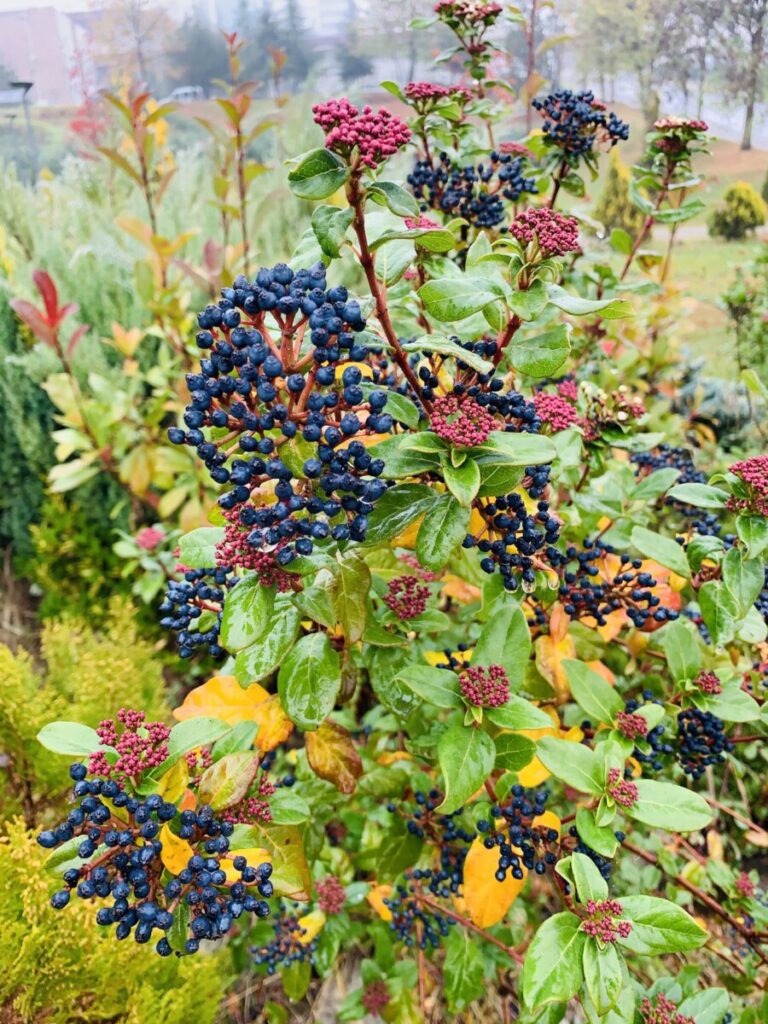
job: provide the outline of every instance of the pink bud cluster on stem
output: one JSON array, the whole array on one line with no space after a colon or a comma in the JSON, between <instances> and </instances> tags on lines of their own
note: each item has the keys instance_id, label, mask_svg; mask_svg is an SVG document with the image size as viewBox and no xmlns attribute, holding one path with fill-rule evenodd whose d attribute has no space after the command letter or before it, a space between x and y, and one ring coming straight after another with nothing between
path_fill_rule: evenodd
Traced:
<instances>
[{"instance_id":1,"label":"pink bud cluster on stem","mask_svg":"<svg viewBox=\"0 0 768 1024\"><path fill-rule=\"evenodd\" d=\"M325 148L344 156L349 156L354 148L358 150L361 164L373 169L408 143L412 135L407 124L384 108L374 111L368 105L361 110L345 98L313 105L314 120L326 133Z\"/></svg>"},{"instance_id":2,"label":"pink bud cluster on stem","mask_svg":"<svg viewBox=\"0 0 768 1024\"><path fill-rule=\"evenodd\" d=\"M506 672L503 666L495 664L486 667L480 666L471 666L461 673L459 682L462 695L469 704L479 707L500 707L507 703L510 695L509 680Z\"/></svg>"},{"instance_id":3,"label":"pink bud cluster on stem","mask_svg":"<svg viewBox=\"0 0 768 1024\"><path fill-rule=\"evenodd\" d=\"M455 446L474 447L482 444L497 426L493 416L473 399L469 397L460 398L454 395L439 396L435 399L430 419L431 427L442 439Z\"/></svg>"}]
</instances>

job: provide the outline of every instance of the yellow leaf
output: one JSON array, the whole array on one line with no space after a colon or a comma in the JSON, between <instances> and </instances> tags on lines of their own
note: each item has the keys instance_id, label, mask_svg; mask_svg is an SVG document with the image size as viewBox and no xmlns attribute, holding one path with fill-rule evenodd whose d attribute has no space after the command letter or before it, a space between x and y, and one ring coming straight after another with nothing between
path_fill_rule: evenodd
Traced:
<instances>
[{"instance_id":1,"label":"yellow leaf","mask_svg":"<svg viewBox=\"0 0 768 1024\"><path fill-rule=\"evenodd\" d=\"M341 380L344 372L350 367L354 367L360 370L363 376L368 379L373 379L373 370L368 364L359 362L346 362L336 366L335 373L336 380Z\"/></svg>"},{"instance_id":2,"label":"yellow leaf","mask_svg":"<svg viewBox=\"0 0 768 1024\"><path fill-rule=\"evenodd\" d=\"M161 777L158 783L157 793L166 801L175 804L185 792L189 781L189 768L185 758L181 758L178 762Z\"/></svg>"},{"instance_id":3,"label":"yellow leaf","mask_svg":"<svg viewBox=\"0 0 768 1024\"><path fill-rule=\"evenodd\" d=\"M611 669L599 660L592 660L585 663L591 668L605 679L611 687L615 685L615 676Z\"/></svg>"},{"instance_id":4,"label":"yellow leaf","mask_svg":"<svg viewBox=\"0 0 768 1024\"><path fill-rule=\"evenodd\" d=\"M444 651L424 651L424 657L428 664L434 666L443 665L447 664L447 657ZM467 665L471 660L472 650L461 652L457 650L453 652L454 659L461 665Z\"/></svg>"},{"instance_id":5,"label":"yellow leaf","mask_svg":"<svg viewBox=\"0 0 768 1024\"><path fill-rule=\"evenodd\" d=\"M562 665L563 660L575 657L576 653L575 644L572 638L567 635L557 642L550 635L544 635L537 638L535 642L535 659L538 670L550 685L555 693L559 703L563 703L568 700L570 693L567 677Z\"/></svg>"},{"instance_id":6,"label":"yellow leaf","mask_svg":"<svg viewBox=\"0 0 768 1024\"><path fill-rule=\"evenodd\" d=\"M383 901L391 896L392 890L392 886L387 884L379 884L372 887L367 896L368 902L384 921L392 921L392 914L389 908L385 905Z\"/></svg>"},{"instance_id":7,"label":"yellow leaf","mask_svg":"<svg viewBox=\"0 0 768 1024\"><path fill-rule=\"evenodd\" d=\"M377 759L377 763L384 765L388 765L403 760L409 761L413 759L411 754L405 751L384 751Z\"/></svg>"},{"instance_id":8,"label":"yellow leaf","mask_svg":"<svg viewBox=\"0 0 768 1024\"><path fill-rule=\"evenodd\" d=\"M532 827L538 827L556 830L560 834L562 824L560 819L553 811L546 811L532 820Z\"/></svg>"},{"instance_id":9,"label":"yellow leaf","mask_svg":"<svg viewBox=\"0 0 768 1024\"><path fill-rule=\"evenodd\" d=\"M469 603L480 598L481 594L480 589L472 584L468 583L457 576L449 573L443 577L443 583L442 594L447 597L451 597L461 603Z\"/></svg>"},{"instance_id":10,"label":"yellow leaf","mask_svg":"<svg viewBox=\"0 0 768 1024\"><path fill-rule=\"evenodd\" d=\"M463 896L467 912L471 921L478 926L484 928L491 927L503 919L525 884L526 869L522 867L523 879L514 879L510 870L503 881L499 882L495 876L498 866L499 857L498 848L485 849L483 837L479 837L472 843L464 863L464 877Z\"/></svg>"},{"instance_id":11,"label":"yellow leaf","mask_svg":"<svg viewBox=\"0 0 768 1024\"><path fill-rule=\"evenodd\" d=\"M724 844L718 832L714 829L709 829L706 836L708 852L710 859L721 862L724 860Z\"/></svg>"},{"instance_id":12,"label":"yellow leaf","mask_svg":"<svg viewBox=\"0 0 768 1024\"><path fill-rule=\"evenodd\" d=\"M422 516L407 526L403 532L391 541L392 548L404 548L412 550L415 549L417 534L422 521L424 517Z\"/></svg>"},{"instance_id":13,"label":"yellow leaf","mask_svg":"<svg viewBox=\"0 0 768 1024\"><path fill-rule=\"evenodd\" d=\"M260 750L267 752L277 747L289 737L294 727L292 722L283 709L278 694L271 694L253 709L252 720L258 724L258 729L254 743Z\"/></svg>"},{"instance_id":14,"label":"yellow leaf","mask_svg":"<svg viewBox=\"0 0 768 1024\"><path fill-rule=\"evenodd\" d=\"M196 688L189 693L180 707L174 710L173 715L178 721L201 716L210 716L218 718L232 725L242 721L256 721L256 709L270 696L258 683L242 688L234 676L215 676L201 686Z\"/></svg>"},{"instance_id":15,"label":"yellow leaf","mask_svg":"<svg viewBox=\"0 0 768 1024\"><path fill-rule=\"evenodd\" d=\"M162 845L161 858L164 866L171 874L176 875L186 868L189 861L194 854L194 850L188 842L175 835L171 830L168 824L164 824L160 832L159 838Z\"/></svg>"},{"instance_id":16,"label":"yellow leaf","mask_svg":"<svg viewBox=\"0 0 768 1024\"><path fill-rule=\"evenodd\" d=\"M303 931L298 934L297 938L301 944L308 945L317 936L324 926L326 919L325 913L322 910L318 909L309 913L298 919L298 925Z\"/></svg>"}]
</instances>

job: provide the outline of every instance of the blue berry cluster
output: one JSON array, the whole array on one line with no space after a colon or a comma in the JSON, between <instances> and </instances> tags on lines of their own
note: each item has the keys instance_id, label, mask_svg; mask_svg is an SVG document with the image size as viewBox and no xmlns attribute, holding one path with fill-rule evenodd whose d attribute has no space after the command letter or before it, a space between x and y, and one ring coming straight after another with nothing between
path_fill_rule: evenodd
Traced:
<instances>
[{"instance_id":1,"label":"blue berry cluster","mask_svg":"<svg viewBox=\"0 0 768 1024\"><path fill-rule=\"evenodd\" d=\"M197 953L201 940L221 938L231 930L236 919L248 911L265 918L270 912L266 898L272 895L271 865L267 863L252 868L243 856L234 856L233 865L241 879L230 886L220 860L228 853L234 825L217 819L209 806L182 812L155 793L142 800L126 794L113 779L88 778L84 764L74 764L69 771L75 783L73 793L76 801L62 825L38 834L38 844L50 850L77 839L76 855L89 863L67 869L63 876L64 887L53 894L51 904L56 909L67 907L73 891L82 900L112 900L97 911L96 920L102 926L114 926L119 941L132 935L141 945L160 935L154 949L162 956ZM174 877L163 863L161 829L167 825L195 851L184 868ZM189 915L187 936L182 949L172 947L166 935L181 912ZM247 890L255 885L259 897Z\"/></svg>"},{"instance_id":2,"label":"blue berry cluster","mask_svg":"<svg viewBox=\"0 0 768 1024\"><path fill-rule=\"evenodd\" d=\"M181 581L169 580L163 602L158 606L161 614L160 625L176 632L181 658L188 658L194 655L199 648L216 658L224 657L225 652L218 642L221 624L222 608L226 593L237 581L227 566L185 570Z\"/></svg>"},{"instance_id":3,"label":"blue berry cluster","mask_svg":"<svg viewBox=\"0 0 768 1024\"><path fill-rule=\"evenodd\" d=\"M680 471L676 483L706 483L707 475L696 468L691 452L687 448L673 446L663 443L651 451L631 454L630 461L636 465L636 474L640 479L662 468L673 468ZM700 509L670 497L663 498L664 505L678 512L688 520L693 531L704 536L715 536L720 533L721 527L717 514L704 512Z\"/></svg>"},{"instance_id":4,"label":"blue berry cluster","mask_svg":"<svg viewBox=\"0 0 768 1024\"><path fill-rule=\"evenodd\" d=\"M399 812L406 822L406 827L411 834L437 848L439 852L439 868L416 868L406 876L418 882L425 883L433 895L446 897L458 892L463 882L463 866L469 847L476 836L462 827L459 820L461 810L448 815L433 814L443 796L438 790L432 790L427 794L418 791L414 796L416 807L399 808L394 802L387 805L389 812Z\"/></svg>"},{"instance_id":5,"label":"blue berry cluster","mask_svg":"<svg viewBox=\"0 0 768 1024\"><path fill-rule=\"evenodd\" d=\"M387 486L380 478L384 462L370 457L356 435L389 432L395 421L385 410L387 390L363 391L361 369L352 363L367 361L369 351L356 337L366 326L359 305L343 287L327 288L324 266L320 262L309 269L295 272L283 264L261 269L252 283L239 275L217 305L210 305L198 315L197 343L204 353L199 372L186 376L191 402L184 414L185 429L175 426L168 431L172 443L193 446L216 483L232 485L218 500L224 510L240 509L240 523L249 529L248 542L255 550L279 548L275 560L285 566L297 555L310 554L316 541L332 536L336 541L364 539L368 514ZM296 438L317 446L315 455L304 460L302 472L288 466L279 449ZM274 504L251 503L254 490L271 481L277 500Z\"/></svg>"},{"instance_id":6,"label":"blue berry cluster","mask_svg":"<svg viewBox=\"0 0 768 1024\"><path fill-rule=\"evenodd\" d=\"M521 495L516 492L500 496L485 504L480 510L488 529L479 540L469 533L463 543L464 548L476 548L483 556L479 564L484 572L491 574L498 570L502 576L504 588L509 591L515 591L521 583L525 592L532 592L535 587L534 556L540 553L553 564L558 564L561 556L555 545L559 537L560 522L550 514L548 501L539 500L535 514L530 514ZM527 471L535 481L539 476L540 467L530 467Z\"/></svg>"},{"instance_id":7,"label":"blue berry cluster","mask_svg":"<svg viewBox=\"0 0 768 1024\"><path fill-rule=\"evenodd\" d=\"M608 882L610 879L613 866L613 862L598 853L584 842L581 837L576 826L569 827L569 836L576 839L576 843L571 852L584 854L590 858L598 869L603 878ZM623 842L625 838L625 833L617 830L614 834L618 842Z\"/></svg>"},{"instance_id":8,"label":"blue berry cluster","mask_svg":"<svg viewBox=\"0 0 768 1024\"><path fill-rule=\"evenodd\" d=\"M677 744L676 757L684 772L695 780L702 776L707 766L723 763L725 759L725 754L733 750L734 746L725 734L723 721L712 713L689 707L678 714L677 725Z\"/></svg>"},{"instance_id":9,"label":"blue berry cluster","mask_svg":"<svg viewBox=\"0 0 768 1024\"><path fill-rule=\"evenodd\" d=\"M278 970L300 962L313 962L318 943L316 938L308 942L302 940L306 933L295 913L287 909L281 901L278 905L273 925L274 937L264 945L252 947L253 962L258 966L265 966L267 974L272 975Z\"/></svg>"},{"instance_id":10,"label":"blue berry cluster","mask_svg":"<svg viewBox=\"0 0 768 1024\"><path fill-rule=\"evenodd\" d=\"M579 156L592 154L596 141L608 143L612 146L629 137L629 125L618 118L615 113L606 111L604 105L596 100L592 91L583 91L576 93L570 90L559 90L543 98L535 98L531 104L544 118L542 128L548 142L559 149L565 157L577 160Z\"/></svg>"},{"instance_id":11,"label":"blue berry cluster","mask_svg":"<svg viewBox=\"0 0 768 1024\"><path fill-rule=\"evenodd\" d=\"M418 160L407 179L413 194L424 210L431 209L452 217L461 217L477 228L492 228L502 223L507 217L503 200L515 203L525 193L536 193L535 178L525 176L523 158L492 151L487 162L476 165L455 166L447 153L441 152L435 165L426 160Z\"/></svg>"},{"instance_id":12,"label":"blue berry cluster","mask_svg":"<svg viewBox=\"0 0 768 1024\"><path fill-rule=\"evenodd\" d=\"M527 790L519 784L512 787L510 800L505 804L491 808L492 822L482 820L476 824L480 834L488 833L483 842L486 849L491 850L498 846L499 862L495 876L498 881L503 881L509 871L515 879L522 880L524 876L523 868L542 874L557 861L556 844L559 838L557 830L534 825L533 820L544 812L549 794L548 789Z\"/></svg>"},{"instance_id":13,"label":"blue berry cluster","mask_svg":"<svg viewBox=\"0 0 768 1024\"><path fill-rule=\"evenodd\" d=\"M437 949L448 934L453 920L419 901L417 889L407 884L398 884L392 895L382 901L392 914L391 929L409 949L415 945L422 949L432 948Z\"/></svg>"},{"instance_id":14,"label":"blue berry cluster","mask_svg":"<svg viewBox=\"0 0 768 1024\"><path fill-rule=\"evenodd\" d=\"M569 564L576 563L574 570L566 570L559 591L565 610L573 618L593 618L598 625L605 625L607 614L623 608L632 624L641 629L650 619L659 623L675 620L678 616L677 612L660 606L660 598L652 592L657 582L651 574L642 570L642 561L624 553L620 556L621 568L611 579L599 578L602 570L595 563L614 551L613 547L600 540L594 541L587 539L581 552L572 546L567 549L565 559Z\"/></svg>"}]
</instances>

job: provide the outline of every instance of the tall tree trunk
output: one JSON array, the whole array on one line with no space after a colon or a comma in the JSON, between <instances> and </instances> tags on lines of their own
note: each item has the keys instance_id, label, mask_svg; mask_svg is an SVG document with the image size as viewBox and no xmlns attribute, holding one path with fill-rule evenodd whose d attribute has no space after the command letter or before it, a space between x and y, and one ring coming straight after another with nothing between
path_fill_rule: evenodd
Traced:
<instances>
[{"instance_id":1,"label":"tall tree trunk","mask_svg":"<svg viewBox=\"0 0 768 1024\"><path fill-rule=\"evenodd\" d=\"M749 151L752 147L752 133L754 120L755 98L754 92L751 92L747 101L745 112L745 117L740 150Z\"/></svg>"},{"instance_id":2,"label":"tall tree trunk","mask_svg":"<svg viewBox=\"0 0 768 1024\"><path fill-rule=\"evenodd\" d=\"M701 119L703 110L704 96L704 90L706 78L706 50L702 47L699 51L697 92L696 111L696 115L697 119Z\"/></svg>"}]
</instances>

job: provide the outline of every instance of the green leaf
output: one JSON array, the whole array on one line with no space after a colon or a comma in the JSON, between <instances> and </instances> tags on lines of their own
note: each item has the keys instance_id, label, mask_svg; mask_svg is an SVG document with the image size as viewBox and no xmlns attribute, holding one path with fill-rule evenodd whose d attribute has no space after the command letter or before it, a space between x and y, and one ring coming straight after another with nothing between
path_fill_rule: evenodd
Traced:
<instances>
[{"instance_id":1,"label":"green leaf","mask_svg":"<svg viewBox=\"0 0 768 1024\"><path fill-rule=\"evenodd\" d=\"M312 973L312 967L309 961L301 961L295 960L281 970L280 977L285 994L291 1002L298 1002L303 999L309 989Z\"/></svg>"},{"instance_id":2,"label":"green leaf","mask_svg":"<svg viewBox=\"0 0 768 1024\"><path fill-rule=\"evenodd\" d=\"M174 765L187 753L197 748L210 745L224 736L230 731L230 727L227 723L220 719L208 716L198 716L182 721L173 726L167 744L168 756L162 764L153 770L152 775L157 778Z\"/></svg>"},{"instance_id":3,"label":"green leaf","mask_svg":"<svg viewBox=\"0 0 768 1024\"><path fill-rule=\"evenodd\" d=\"M258 752L249 751L226 755L205 770L200 780L198 794L201 803L208 804L216 811L232 806L242 800L259 770L260 756Z\"/></svg>"},{"instance_id":4,"label":"green leaf","mask_svg":"<svg viewBox=\"0 0 768 1024\"><path fill-rule=\"evenodd\" d=\"M456 467L448 460L443 463L443 477L449 490L463 506L469 507L479 491L481 480L480 467L471 458L467 458L460 466Z\"/></svg>"},{"instance_id":5,"label":"green leaf","mask_svg":"<svg viewBox=\"0 0 768 1024\"><path fill-rule=\"evenodd\" d=\"M414 446L422 436L435 436L423 432L414 434L405 433L387 438L368 449L373 458L382 458L386 464L382 475L383 479L402 479L403 477L414 476L437 469L440 461L438 450L421 450ZM377 509L381 502L377 502Z\"/></svg>"},{"instance_id":6,"label":"green leaf","mask_svg":"<svg viewBox=\"0 0 768 1024\"><path fill-rule=\"evenodd\" d=\"M237 652L251 645L266 633L273 622L276 593L275 588L263 585L255 573L239 581L227 594L222 617L220 640L222 646L228 651Z\"/></svg>"},{"instance_id":7,"label":"green leaf","mask_svg":"<svg viewBox=\"0 0 768 1024\"><path fill-rule=\"evenodd\" d=\"M179 563L192 568L204 568L216 566L216 547L224 538L224 529L220 527L201 527L181 536L179 543Z\"/></svg>"},{"instance_id":8,"label":"green leaf","mask_svg":"<svg viewBox=\"0 0 768 1024\"><path fill-rule=\"evenodd\" d=\"M640 480L631 492L631 500L648 502L653 501L669 490L673 483L680 476L680 470L669 467L651 472Z\"/></svg>"},{"instance_id":9,"label":"green leaf","mask_svg":"<svg viewBox=\"0 0 768 1024\"><path fill-rule=\"evenodd\" d=\"M327 149L322 148L310 151L298 159L298 164L288 173L288 183L294 194L303 199L314 200L324 199L334 194L349 178L349 169L341 158Z\"/></svg>"},{"instance_id":10,"label":"green leaf","mask_svg":"<svg viewBox=\"0 0 768 1024\"><path fill-rule=\"evenodd\" d=\"M366 625L368 606L368 596L371 586L371 571L360 554L353 550L338 559L339 570L334 579L331 591L331 597L336 617L348 642L354 643L361 639Z\"/></svg>"},{"instance_id":11,"label":"green leaf","mask_svg":"<svg viewBox=\"0 0 768 1024\"><path fill-rule=\"evenodd\" d=\"M549 301L546 287L543 281L537 279L526 289L514 292L508 301L512 312L522 320L527 321L535 319L544 309Z\"/></svg>"},{"instance_id":12,"label":"green leaf","mask_svg":"<svg viewBox=\"0 0 768 1024\"><path fill-rule=\"evenodd\" d=\"M550 330L535 336L513 341L508 350L508 361L518 371L533 377L540 378L553 375L565 362L570 352L570 324L560 324Z\"/></svg>"},{"instance_id":13,"label":"green leaf","mask_svg":"<svg viewBox=\"0 0 768 1024\"><path fill-rule=\"evenodd\" d=\"M536 753L536 744L526 737L513 733L501 733L495 738L496 756L496 768L508 771L519 771L533 760Z\"/></svg>"},{"instance_id":14,"label":"green leaf","mask_svg":"<svg viewBox=\"0 0 768 1024\"><path fill-rule=\"evenodd\" d=\"M400 217L417 217L420 211L416 199L400 186L393 182L379 180L367 187L367 194L372 200L380 205L386 205L391 212Z\"/></svg>"},{"instance_id":15,"label":"green leaf","mask_svg":"<svg viewBox=\"0 0 768 1024\"><path fill-rule=\"evenodd\" d=\"M583 956L584 977L588 993L599 1014L605 1014L615 1005L621 994L623 983L620 955L613 944L606 944L601 949L595 941L587 941L584 947Z\"/></svg>"},{"instance_id":16,"label":"green leaf","mask_svg":"<svg viewBox=\"0 0 768 1024\"><path fill-rule=\"evenodd\" d=\"M409 665L396 675L395 679L427 703L439 708L445 708L450 709L460 707L462 703L459 692L458 678L454 672L425 665Z\"/></svg>"},{"instance_id":17,"label":"green leaf","mask_svg":"<svg viewBox=\"0 0 768 1024\"><path fill-rule=\"evenodd\" d=\"M721 1024L729 1006L729 998L728 993L725 989L708 986L706 991L700 991L689 997L679 1004L677 1012L680 1016L692 1018L696 1024Z\"/></svg>"},{"instance_id":18,"label":"green leaf","mask_svg":"<svg viewBox=\"0 0 768 1024\"><path fill-rule=\"evenodd\" d=\"M447 253L456 246L456 240L451 232L443 228L403 228L386 231L370 244L371 251L375 251L390 241L397 240L413 240L415 245L432 253Z\"/></svg>"},{"instance_id":19,"label":"green leaf","mask_svg":"<svg viewBox=\"0 0 768 1024\"><path fill-rule=\"evenodd\" d=\"M680 619L666 625L663 631L661 642L662 648L666 655L670 673L675 681L695 678L701 668L702 658L699 644L694 633L694 627L690 626Z\"/></svg>"},{"instance_id":20,"label":"green leaf","mask_svg":"<svg viewBox=\"0 0 768 1024\"><path fill-rule=\"evenodd\" d=\"M417 430L421 415L417 406L411 399L393 390L387 390L386 412L390 414L397 420L412 428ZM382 389L371 383L363 382L359 385L363 392L367 399L372 391L381 391Z\"/></svg>"},{"instance_id":21,"label":"green leaf","mask_svg":"<svg viewBox=\"0 0 768 1024\"><path fill-rule=\"evenodd\" d=\"M547 918L539 928L526 953L522 974L522 993L524 1002L529 1009L538 1009L551 1002L567 1001L581 986L583 979L583 952L587 937L580 930L580 918L568 912L562 912Z\"/></svg>"},{"instance_id":22,"label":"green leaf","mask_svg":"<svg viewBox=\"0 0 768 1024\"><path fill-rule=\"evenodd\" d=\"M551 728L552 720L546 713L529 701L517 695L511 695L507 703L499 707L485 709L484 713L486 718L499 728L507 730L532 730L546 728Z\"/></svg>"},{"instance_id":23,"label":"green leaf","mask_svg":"<svg viewBox=\"0 0 768 1024\"><path fill-rule=\"evenodd\" d=\"M613 228L610 235L610 243L612 248L623 255L630 255L633 245L631 236L623 228Z\"/></svg>"},{"instance_id":24,"label":"green leaf","mask_svg":"<svg viewBox=\"0 0 768 1024\"><path fill-rule=\"evenodd\" d=\"M313 210L311 221L312 227L319 244L324 253L331 258L339 258L345 239L346 233L354 217L354 212L351 208L341 209L335 206L323 204Z\"/></svg>"},{"instance_id":25,"label":"green leaf","mask_svg":"<svg viewBox=\"0 0 768 1024\"><path fill-rule=\"evenodd\" d=\"M37 733L37 740L47 749L57 754L82 756L89 755L104 747L95 730L88 726L76 722L58 721L46 725Z\"/></svg>"},{"instance_id":26,"label":"green leaf","mask_svg":"<svg viewBox=\"0 0 768 1024\"><path fill-rule=\"evenodd\" d=\"M489 735L481 730L456 722L443 733L437 745L438 762L443 775L445 786L445 798L436 809L440 814L449 814L461 808L477 790L481 788L493 770L495 759L495 747Z\"/></svg>"},{"instance_id":27,"label":"green leaf","mask_svg":"<svg viewBox=\"0 0 768 1024\"><path fill-rule=\"evenodd\" d=\"M720 509L725 508L729 496L727 492L719 488L699 483L683 483L676 485L670 489L668 497L686 504L701 508Z\"/></svg>"},{"instance_id":28,"label":"green leaf","mask_svg":"<svg viewBox=\"0 0 768 1024\"><path fill-rule=\"evenodd\" d=\"M624 701L601 675L582 662L572 659L564 659L562 665L567 677L572 696L589 718L595 722L611 724L618 713L624 710Z\"/></svg>"},{"instance_id":29,"label":"green leaf","mask_svg":"<svg viewBox=\"0 0 768 1024\"><path fill-rule=\"evenodd\" d=\"M735 522L737 535L747 548L748 558L759 558L768 547L768 518L760 516L738 515Z\"/></svg>"},{"instance_id":30,"label":"green leaf","mask_svg":"<svg viewBox=\"0 0 768 1024\"><path fill-rule=\"evenodd\" d=\"M440 322L452 323L464 319L503 297L503 291L500 286L490 285L486 278L475 278L466 275L459 277L451 277L436 279L426 282L417 292L428 313Z\"/></svg>"},{"instance_id":31,"label":"green leaf","mask_svg":"<svg viewBox=\"0 0 768 1024\"><path fill-rule=\"evenodd\" d=\"M602 762L596 753L581 744L546 736L537 743L537 756L551 773L578 791L597 796L603 793L603 781Z\"/></svg>"},{"instance_id":32,"label":"green leaf","mask_svg":"<svg viewBox=\"0 0 768 1024\"><path fill-rule=\"evenodd\" d=\"M525 615L520 606L504 593L493 605L487 622L484 626L476 642L472 660L473 664L486 667L496 663L505 669L513 691L519 689L523 682L531 649L531 638Z\"/></svg>"},{"instance_id":33,"label":"green leaf","mask_svg":"<svg viewBox=\"0 0 768 1024\"><path fill-rule=\"evenodd\" d=\"M417 534L416 545L416 555L422 566L435 571L443 568L456 548L463 540L467 533L470 519L470 509L461 505L452 494L448 493L439 496L432 506L427 512Z\"/></svg>"},{"instance_id":34,"label":"green leaf","mask_svg":"<svg viewBox=\"0 0 768 1024\"><path fill-rule=\"evenodd\" d=\"M488 360L474 353L463 348L451 339L438 335L425 335L403 345L403 350L409 353L414 352L429 352L455 358L480 373L487 373L491 371L493 364Z\"/></svg>"},{"instance_id":35,"label":"green leaf","mask_svg":"<svg viewBox=\"0 0 768 1024\"><path fill-rule=\"evenodd\" d=\"M584 807L578 807L576 813L575 824L581 839L585 844L593 849L603 857L612 858L618 846L618 841L615 836L614 832L611 828L597 825L592 811Z\"/></svg>"},{"instance_id":36,"label":"green leaf","mask_svg":"<svg viewBox=\"0 0 768 1024\"><path fill-rule=\"evenodd\" d=\"M228 754L244 752L251 749L259 726L254 722L240 721L230 728L215 744L212 751L212 757L215 762Z\"/></svg>"},{"instance_id":37,"label":"green leaf","mask_svg":"<svg viewBox=\"0 0 768 1024\"><path fill-rule=\"evenodd\" d=\"M634 316L631 304L625 300L615 299L607 299L592 300L573 295L560 286L553 284L548 286L548 297L550 302L569 315L581 316L599 313L602 319L617 319Z\"/></svg>"},{"instance_id":38,"label":"green leaf","mask_svg":"<svg viewBox=\"0 0 768 1024\"><path fill-rule=\"evenodd\" d=\"M452 928L445 941L446 956L443 967L444 990L450 1013L461 1013L475 1000L481 997L485 991L485 981L484 958L478 944L465 929Z\"/></svg>"},{"instance_id":39,"label":"green leaf","mask_svg":"<svg viewBox=\"0 0 768 1024\"><path fill-rule=\"evenodd\" d=\"M629 816L650 826L677 832L688 832L703 828L713 820L714 815L706 800L698 794L675 784L644 779L640 779L635 782L638 792L638 801L632 806L625 809Z\"/></svg>"},{"instance_id":40,"label":"green leaf","mask_svg":"<svg viewBox=\"0 0 768 1024\"><path fill-rule=\"evenodd\" d=\"M619 943L636 953L644 955L655 955L692 950L701 946L707 941L707 934L684 909L665 899L643 895L620 898L625 917L632 921L632 929L627 937L618 939Z\"/></svg>"},{"instance_id":41,"label":"green leaf","mask_svg":"<svg viewBox=\"0 0 768 1024\"><path fill-rule=\"evenodd\" d=\"M717 580L709 580L701 586L698 593L698 600L701 613L714 644L718 646L729 643L735 636L737 622L739 618L738 607L734 598L721 581Z\"/></svg>"},{"instance_id":42,"label":"green leaf","mask_svg":"<svg viewBox=\"0 0 768 1024\"><path fill-rule=\"evenodd\" d=\"M368 517L368 526L366 536L366 545L376 545L390 540L400 535L414 520L423 515L434 505L437 495L426 485L405 483L391 488L383 494Z\"/></svg>"},{"instance_id":43,"label":"green leaf","mask_svg":"<svg viewBox=\"0 0 768 1024\"><path fill-rule=\"evenodd\" d=\"M754 604L763 588L765 581L765 570L761 560L757 559L744 559L741 552L736 548L732 548L726 554L721 564L722 580L725 586L735 600L740 618L744 616Z\"/></svg>"},{"instance_id":44,"label":"green leaf","mask_svg":"<svg viewBox=\"0 0 768 1024\"><path fill-rule=\"evenodd\" d=\"M270 627L260 639L237 653L234 670L237 680L244 686L261 681L269 676L278 668L293 646L300 629L301 613L292 603L278 600L275 607L275 615Z\"/></svg>"},{"instance_id":45,"label":"green leaf","mask_svg":"<svg viewBox=\"0 0 768 1024\"><path fill-rule=\"evenodd\" d=\"M736 684L725 689L722 694L712 698L708 698L703 706L718 717L728 722L742 722L755 721L760 718L760 707L756 701Z\"/></svg>"},{"instance_id":46,"label":"green leaf","mask_svg":"<svg viewBox=\"0 0 768 1024\"><path fill-rule=\"evenodd\" d=\"M339 691L341 680L339 655L331 646L327 633L315 632L302 637L288 655L280 668L278 679L278 690L284 710L296 725L305 730L316 729L325 719L333 708Z\"/></svg>"},{"instance_id":47,"label":"green leaf","mask_svg":"<svg viewBox=\"0 0 768 1024\"><path fill-rule=\"evenodd\" d=\"M590 900L600 901L608 897L608 885L591 858L581 853L573 853L570 858L572 875L580 903L585 903Z\"/></svg>"},{"instance_id":48,"label":"green leaf","mask_svg":"<svg viewBox=\"0 0 768 1024\"><path fill-rule=\"evenodd\" d=\"M312 808L306 800L292 789L281 787L269 799L269 804L271 815L271 819L275 824L284 825L300 825L312 818Z\"/></svg>"},{"instance_id":49,"label":"green leaf","mask_svg":"<svg viewBox=\"0 0 768 1024\"><path fill-rule=\"evenodd\" d=\"M519 466L524 467L549 463L557 457L557 451L550 439L542 435L499 431L493 431L484 444L474 449L474 454L478 462L489 461L498 461L510 466Z\"/></svg>"},{"instance_id":50,"label":"green leaf","mask_svg":"<svg viewBox=\"0 0 768 1024\"><path fill-rule=\"evenodd\" d=\"M656 532L640 526L635 526L632 531L631 538L631 543L644 557L654 560L664 567L689 580L691 571L683 548L675 541Z\"/></svg>"},{"instance_id":51,"label":"green leaf","mask_svg":"<svg viewBox=\"0 0 768 1024\"><path fill-rule=\"evenodd\" d=\"M191 914L191 909L185 900L181 900L173 912L173 924L166 934L169 943L174 951L183 955L186 951L186 943L189 937L189 929Z\"/></svg>"}]
</instances>

